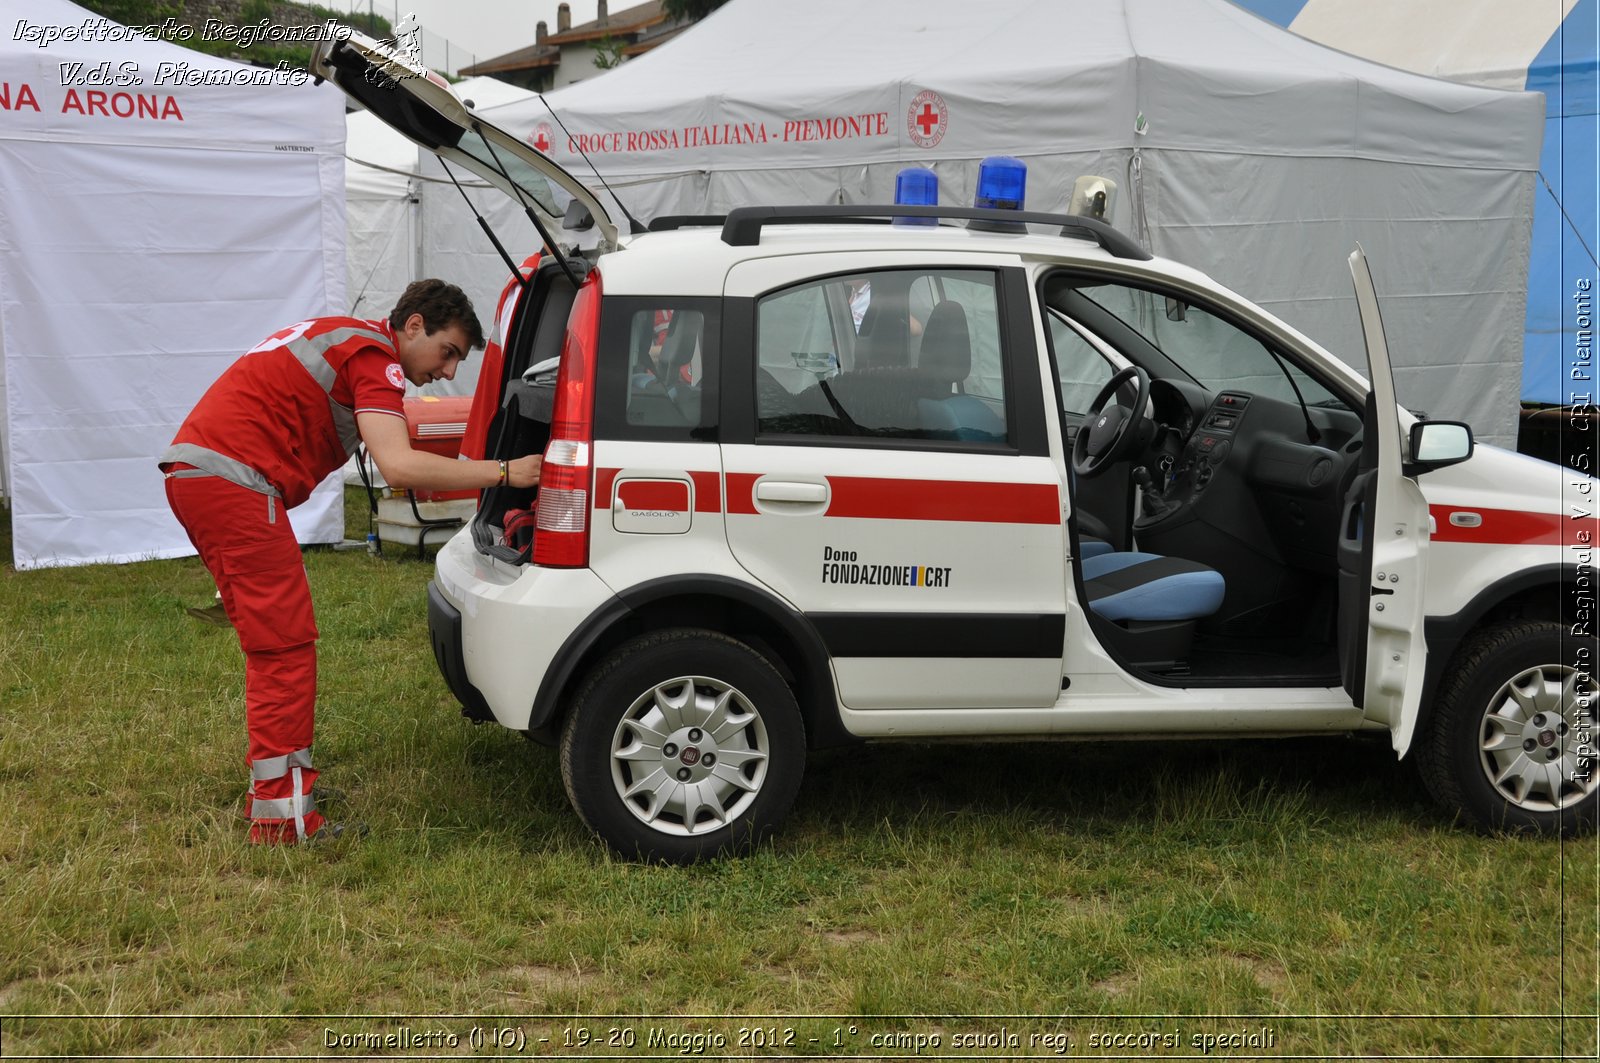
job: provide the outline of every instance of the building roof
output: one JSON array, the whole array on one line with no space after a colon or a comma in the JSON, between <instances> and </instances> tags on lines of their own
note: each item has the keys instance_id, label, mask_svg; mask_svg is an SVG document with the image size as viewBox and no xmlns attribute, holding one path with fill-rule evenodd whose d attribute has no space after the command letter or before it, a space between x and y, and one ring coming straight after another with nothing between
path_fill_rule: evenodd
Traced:
<instances>
[{"instance_id":1,"label":"building roof","mask_svg":"<svg viewBox=\"0 0 1600 1063\"><path fill-rule=\"evenodd\" d=\"M658 0L650 1L609 15L603 24L598 19L546 36L545 40L463 68L460 73L464 75L492 74L559 66L561 47L602 40L608 37L629 39L630 43L623 53L631 57L643 53L670 38L683 27L673 25Z\"/></svg>"},{"instance_id":2,"label":"building roof","mask_svg":"<svg viewBox=\"0 0 1600 1063\"><path fill-rule=\"evenodd\" d=\"M648 2L610 14L602 25L598 19L575 26L566 31L551 35L546 40L547 44L572 44L598 40L608 37L628 36L640 33L667 20L669 16L662 10L659 0L648 0Z\"/></svg>"},{"instance_id":3,"label":"building roof","mask_svg":"<svg viewBox=\"0 0 1600 1063\"><path fill-rule=\"evenodd\" d=\"M535 44L463 68L458 72L464 76L487 75L512 71L537 69L559 65L561 47L544 44Z\"/></svg>"}]
</instances>

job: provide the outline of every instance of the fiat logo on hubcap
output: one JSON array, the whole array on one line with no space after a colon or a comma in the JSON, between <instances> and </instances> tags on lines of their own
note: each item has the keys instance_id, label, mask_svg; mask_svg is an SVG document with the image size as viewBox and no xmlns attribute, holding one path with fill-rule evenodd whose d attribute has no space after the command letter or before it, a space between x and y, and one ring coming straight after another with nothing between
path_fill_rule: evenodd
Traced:
<instances>
[{"instance_id":1,"label":"fiat logo on hubcap","mask_svg":"<svg viewBox=\"0 0 1600 1063\"><path fill-rule=\"evenodd\" d=\"M700 759L700 753L698 749L692 746L684 749L679 758L684 765L689 766L695 765Z\"/></svg>"},{"instance_id":2,"label":"fiat logo on hubcap","mask_svg":"<svg viewBox=\"0 0 1600 1063\"><path fill-rule=\"evenodd\" d=\"M1545 730L1538 735L1538 741L1541 747L1548 747L1554 744L1556 737L1553 731Z\"/></svg>"}]
</instances>

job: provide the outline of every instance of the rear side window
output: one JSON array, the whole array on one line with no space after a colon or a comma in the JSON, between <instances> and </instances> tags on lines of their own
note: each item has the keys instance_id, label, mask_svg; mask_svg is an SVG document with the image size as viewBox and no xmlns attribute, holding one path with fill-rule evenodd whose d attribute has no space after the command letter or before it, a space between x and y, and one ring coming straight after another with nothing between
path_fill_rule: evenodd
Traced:
<instances>
[{"instance_id":1,"label":"rear side window","mask_svg":"<svg viewBox=\"0 0 1600 1063\"><path fill-rule=\"evenodd\" d=\"M957 441L1002 444L1008 440L1006 385L996 275L983 270L881 270L821 279L764 296L757 304L757 434Z\"/></svg>"},{"instance_id":2,"label":"rear side window","mask_svg":"<svg viewBox=\"0 0 1600 1063\"><path fill-rule=\"evenodd\" d=\"M714 439L716 416L715 390L718 324L715 299L629 298L608 299L601 323L599 389L597 396L597 430L606 437L626 439Z\"/></svg>"}]
</instances>

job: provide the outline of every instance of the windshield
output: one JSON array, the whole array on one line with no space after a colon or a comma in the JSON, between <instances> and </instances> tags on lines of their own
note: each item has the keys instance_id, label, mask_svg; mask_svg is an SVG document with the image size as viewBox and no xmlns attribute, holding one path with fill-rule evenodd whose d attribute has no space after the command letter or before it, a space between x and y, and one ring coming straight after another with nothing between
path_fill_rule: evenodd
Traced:
<instances>
[{"instance_id":1,"label":"windshield","mask_svg":"<svg viewBox=\"0 0 1600 1063\"><path fill-rule=\"evenodd\" d=\"M1307 405L1345 406L1329 390L1268 348L1260 340L1227 320L1195 304L1144 289L1118 284L1077 287L1076 296L1134 331L1193 380L1214 392L1231 389L1297 402L1302 395Z\"/></svg>"}]
</instances>

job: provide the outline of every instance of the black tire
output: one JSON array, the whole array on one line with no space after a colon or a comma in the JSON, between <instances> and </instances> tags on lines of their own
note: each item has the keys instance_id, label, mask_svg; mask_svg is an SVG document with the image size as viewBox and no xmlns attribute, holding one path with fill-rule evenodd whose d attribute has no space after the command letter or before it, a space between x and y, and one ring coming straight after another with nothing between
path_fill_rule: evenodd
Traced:
<instances>
[{"instance_id":1,"label":"black tire","mask_svg":"<svg viewBox=\"0 0 1600 1063\"><path fill-rule=\"evenodd\" d=\"M794 694L769 661L744 643L711 630L673 629L634 638L611 652L583 679L564 722L561 744L562 777L571 803L583 821L624 858L682 864L752 848L777 829L795 799L804 771L807 738Z\"/></svg>"},{"instance_id":2,"label":"black tire","mask_svg":"<svg viewBox=\"0 0 1600 1063\"><path fill-rule=\"evenodd\" d=\"M1478 830L1570 837L1593 830L1600 791L1595 751L1600 732L1596 725L1596 645L1593 639L1573 639L1558 622L1522 621L1488 627L1462 644L1446 669L1428 729L1417 749L1419 770L1430 793L1446 810L1460 815Z\"/></svg>"}]
</instances>

